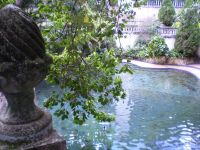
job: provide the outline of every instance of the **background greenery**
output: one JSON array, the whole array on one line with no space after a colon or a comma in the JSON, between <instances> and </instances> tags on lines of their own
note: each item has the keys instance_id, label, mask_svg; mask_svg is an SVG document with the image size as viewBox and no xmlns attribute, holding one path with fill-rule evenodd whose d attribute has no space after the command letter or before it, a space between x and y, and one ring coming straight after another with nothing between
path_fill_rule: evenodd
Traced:
<instances>
[{"instance_id":1,"label":"background greenery","mask_svg":"<svg viewBox=\"0 0 200 150\"><path fill-rule=\"evenodd\" d=\"M125 27L124 22L119 22L120 15L121 16L128 11L129 5L122 5L117 9L115 9L109 5L106 0L98 1L73 0L35 1L22 1L19 4L23 9L31 14L40 27L44 38L45 39L47 52L52 56L53 60L47 79L49 83L57 85L62 89L62 93L53 92L50 98L45 101L45 106L50 109L54 108L55 114L62 119L67 119L70 115L76 124L83 124L92 115L97 121L110 121L115 120L113 116L104 112L102 109L103 106L125 97L125 92L122 86L122 81L119 74L123 72L133 73L132 72L127 65L121 67L119 66L121 59L116 54L117 49L114 42L114 38L120 37L119 31L124 27ZM14 1L8 0L0 1L0 6L2 7L10 3L14 3ZM109 3L113 3L113 1L109 1ZM134 17L130 15L129 17Z\"/></svg>"},{"instance_id":2,"label":"background greenery","mask_svg":"<svg viewBox=\"0 0 200 150\"><path fill-rule=\"evenodd\" d=\"M175 9L173 5L171 0L163 0L161 7L159 10L159 14L158 15L160 22L161 22L165 25L168 26L172 26L172 25L175 20L175 16L176 14Z\"/></svg>"},{"instance_id":3,"label":"background greenery","mask_svg":"<svg viewBox=\"0 0 200 150\"><path fill-rule=\"evenodd\" d=\"M199 25L200 19L200 10L199 12L200 6L196 4L194 4L189 7L190 8L185 8L183 11L181 16L180 17L180 26L177 33L176 37L175 46L175 50L182 55L186 57L195 57L200 44L200 29Z\"/></svg>"}]
</instances>

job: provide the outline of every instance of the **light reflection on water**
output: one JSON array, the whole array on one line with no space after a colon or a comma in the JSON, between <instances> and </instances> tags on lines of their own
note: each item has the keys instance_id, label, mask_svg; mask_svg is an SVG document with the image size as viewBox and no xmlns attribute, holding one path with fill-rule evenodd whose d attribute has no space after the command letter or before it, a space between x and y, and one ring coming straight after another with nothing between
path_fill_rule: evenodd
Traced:
<instances>
[{"instance_id":1,"label":"light reflection on water","mask_svg":"<svg viewBox=\"0 0 200 150\"><path fill-rule=\"evenodd\" d=\"M116 114L116 121L112 123L98 123L91 118L82 126L75 125L70 121L61 121L54 117L54 125L58 132L64 136L67 141L68 149L76 150L80 149L91 150L105 150L109 149L116 150L135 150L139 149L152 150L162 149L163 150L185 150L200 149L200 81L191 75L186 73L172 70L154 70L140 69L134 67L135 72L133 75L125 74L122 75L124 87L127 91L127 95L126 99L121 101L106 108L105 109ZM50 86L45 86L45 84L41 84L36 90L40 105L45 98L49 96L49 92L58 88Z\"/></svg>"}]
</instances>

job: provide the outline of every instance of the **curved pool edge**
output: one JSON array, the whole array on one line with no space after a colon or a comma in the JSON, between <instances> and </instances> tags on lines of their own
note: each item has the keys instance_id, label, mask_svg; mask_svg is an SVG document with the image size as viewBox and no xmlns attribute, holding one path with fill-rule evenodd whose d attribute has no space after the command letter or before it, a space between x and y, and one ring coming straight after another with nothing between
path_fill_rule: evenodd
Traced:
<instances>
[{"instance_id":1,"label":"curved pool edge","mask_svg":"<svg viewBox=\"0 0 200 150\"><path fill-rule=\"evenodd\" d=\"M200 69L192 67L189 65L182 66L174 65L165 65L153 64L140 61L136 60L127 61L126 59L123 59L122 62L127 62L137 66L145 68L160 69L174 69L184 71L190 73L196 77L200 80ZM200 66L200 64L195 64L199 66Z\"/></svg>"}]
</instances>

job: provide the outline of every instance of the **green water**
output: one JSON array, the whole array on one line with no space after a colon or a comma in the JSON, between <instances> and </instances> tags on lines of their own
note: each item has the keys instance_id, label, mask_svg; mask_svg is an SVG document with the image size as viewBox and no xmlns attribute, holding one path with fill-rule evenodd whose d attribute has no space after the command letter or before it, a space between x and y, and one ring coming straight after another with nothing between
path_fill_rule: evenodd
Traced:
<instances>
[{"instance_id":1,"label":"green water","mask_svg":"<svg viewBox=\"0 0 200 150\"><path fill-rule=\"evenodd\" d=\"M184 72L180 72L173 70L142 69L132 66L136 72L132 75L126 74L122 75L124 87L127 91L127 95L126 99L121 101L106 108L105 109L109 112L116 114L116 121L111 123L99 123L95 121L92 118L86 122L83 126L74 125L70 120L62 121L54 117L54 126L61 135L63 135L67 142L67 148L71 150L77 150L81 149L90 150L156 150L200 150L200 80L189 74ZM47 98L52 90L57 90L57 87L41 84L36 90L40 106L43 100Z\"/></svg>"}]
</instances>

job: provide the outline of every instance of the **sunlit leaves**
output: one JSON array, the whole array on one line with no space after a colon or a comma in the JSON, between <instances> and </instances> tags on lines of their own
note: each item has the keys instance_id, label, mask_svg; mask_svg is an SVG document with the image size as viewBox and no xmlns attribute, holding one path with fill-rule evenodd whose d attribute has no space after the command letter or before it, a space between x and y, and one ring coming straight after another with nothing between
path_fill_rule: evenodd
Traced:
<instances>
[{"instance_id":1,"label":"sunlit leaves","mask_svg":"<svg viewBox=\"0 0 200 150\"><path fill-rule=\"evenodd\" d=\"M47 48L53 59L53 63L51 66L47 79L50 83L59 85L63 92L59 93L54 92L51 96L45 103L45 107L50 108L55 110L55 115L62 119L66 119L70 116L76 124L82 124L91 116L100 121L113 121L115 117L102 111L102 107L122 98L125 98L125 92L122 86L122 81L118 74L124 72L128 72L132 73L130 69L125 65L120 68L119 65L121 60L115 54L116 50L106 44L105 39L113 38L114 34L115 28L118 23L116 19L117 12L113 10L109 14L105 6L104 0L98 5L99 9L95 10L96 4L89 4L85 1L78 0L74 1L67 1L69 2L55 0L54 2L47 5L40 4L39 7L40 17L44 18L49 23L42 27L43 34L47 43Z\"/></svg>"},{"instance_id":2,"label":"sunlit leaves","mask_svg":"<svg viewBox=\"0 0 200 150\"><path fill-rule=\"evenodd\" d=\"M71 0L67 1L63 0L56 0L52 1L39 1L36 9L31 14L38 24L41 29L46 45L47 52L53 57L53 62L50 68L47 80L51 83L59 86L61 90L60 92L56 91L52 93L50 97L45 101L44 106L54 110L54 114L62 119L72 118L75 124L82 124L91 116L100 121L114 121L114 116L105 112L102 110L103 106L113 103L116 99L117 102L120 98L125 98L125 92L122 86L122 81L119 75L120 73L131 72L127 66L118 67L121 61L117 56L113 38L116 31L122 30L125 26L123 22L119 20L128 6L119 6L119 9L108 7L107 1L103 0L98 2L91 0ZM15 0L0 0L0 6L2 7L9 3L13 3ZM118 3L115 1L109 1L113 4Z\"/></svg>"},{"instance_id":3,"label":"sunlit leaves","mask_svg":"<svg viewBox=\"0 0 200 150\"><path fill-rule=\"evenodd\" d=\"M0 8L4 7L6 4L14 4L15 2L15 0L0 0Z\"/></svg>"},{"instance_id":4,"label":"sunlit leaves","mask_svg":"<svg viewBox=\"0 0 200 150\"><path fill-rule=\"evenodd\" d=\"M122 72L127 72L128 68L127 66L117 69L116 67L119 63L119 62L115 55L113 50L109 50L105 52L100 54L94 52L85 58L85 62L80 62L80 64L76 64L80 59L79 55L69 55L66 51L59 55L54 57L54 62L51 67L50 72L47 79L51 83L58 84L63 89L68 89L66 93L61 96L59 96L54 93L49 100L45 101L45 106L49 108L56 106L57 109L55 113L58 116L62 118L68 118L68 110L72 110L70 111L75 123L81 124L85 122L89 115L91 115L95 118L100 121L112 121L113 117L101 111L101 107L110 103L115 99L118 100L119 97L124 98L125 94L122 85L122 81L120 77L116 75Z\"/></svg>"}]
</instances>

